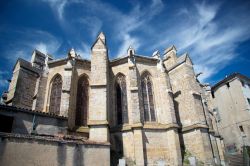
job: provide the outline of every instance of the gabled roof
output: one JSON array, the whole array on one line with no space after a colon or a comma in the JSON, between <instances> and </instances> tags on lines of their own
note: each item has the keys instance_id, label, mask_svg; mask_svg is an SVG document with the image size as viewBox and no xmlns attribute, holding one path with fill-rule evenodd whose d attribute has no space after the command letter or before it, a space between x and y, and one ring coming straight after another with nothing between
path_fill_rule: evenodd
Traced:
<instances>
[{"instance_id":1,"label":"gabled roof","mask_svg":"<svg viewBox=\"0 0 250 166\"><path fill-rule=\"evenodd\" d=\"M48 65L60 62L66 62L68 58L66 57L67 58L63 58L49 61L48 64Z\"/></svg>"},{"instance_id":2,"label":"gabled roof","mask_svg":"<svg viewBox=\"0 0 250 166\"><path fill-rule=\"evenodd\" d=\"M49 66L58 64L62 63L60 64L66 64L68 59L67 57L65 58L63 58L55 60L49 61L48 64ZM84 62L91 63L90 60L86 59L79 58L75 58L76 61Z\"/></svg>"},{"instance_id":3,"label":"gabled roof","mask_svg":"<svg viewBox=\"0 0 250 166\"><path fill-rule=\"evenodd\" d=\"M220 86L225 84L230 81L231 81L236 78L240 78L248 81L249 82L250 82L250 78L246 76L236 72L231 74L230 75L225 77L225 78L221 80L213 86L212 85L211 91L213 91L217 90Z\"/></svg>"},{"instance_id":4,"label":"gabled roof","mask_svg":"<svg viewBox=\"0 0 250 166\"><path fill-rule=\"evenodd\" d=\"M46 54L45 54L40 51L36 49L32 52L42 56L46 57Z\"/></svg>"},{"instance_id":5,"label":"gabled roof","mask_svg":"<svg viewBox=\"0 0 250 166\"><path fill-rule=\"evenodd\" d=\"M177 51L176 47L173 45L165 49L164 54L166 54L170 51L173 50Z\"/></svg>"},{"instance_id":6,"label":"gabled roof","mask_svg":"<svg viewBox=\"0 0 250 166\"><path fill-rule=\"evenodd\" d=\"M135 54L137 55L134 55L134 56L136 60L136 62L145 61L155 63L157 63L158 60L155 58L147 56L139 55ZM111 66L122 63L127 63L127 59L130 57L127 55L117 58L113 59L110 61L111 65Z\"/></svg>"},{"instance_id":7,"label":"gabled roof","mask_svg":"<svg viewBox=\"0 0 250 166\"><path fill-rule=\"evenodd\" d=\"M189 59L193 66L193 63L191 59L188 54L189 53L184 53L184 54L179 57L178 56L177 63L181 63L187 61L185 60Z\"/></svg>"},{"instance_id":8,"label":"gabled roof","mask_svg":"<svg viewBox=\"0 0 250 166\"><path fill-rule=\"evenodd\" d=\"M192 61L188 54L189 53L184 53L184 54L178 57L177 62L177 63L167 70L170 71L172 70L181 64L187 61L188 60L190 60L191 64L193 65Z\"/></svg>"},{"instance_id":9,"label":"gabled roof","mask_svg":"<svg viewBox=\"0 0 250 166\"><path fill-rule=\"evenodd\" d=\"M29 62L21 58L17 58L19 59L17 60L15 65L14 66L13 71L18 63L19 63L21 68L25 68L25 69L29 70L38 74L40 73L40 70L31 66L33 65Z\"/></svg>"},{"instance_id":10,"label":"gabled roof","mask_svg":"<svg viewBox=\"0 0 250 166\"><path fill-rule=\"evenodd\" d=\"M0 104L0 112L1 110L8 111L23 112L31 114L36 114L38 115L50 117L63 119L67 119L67 117L58 115L51 113L47 112L35 111L28 109L17 107L13 106L9 106Z\"/></svg>"}]
</instances>

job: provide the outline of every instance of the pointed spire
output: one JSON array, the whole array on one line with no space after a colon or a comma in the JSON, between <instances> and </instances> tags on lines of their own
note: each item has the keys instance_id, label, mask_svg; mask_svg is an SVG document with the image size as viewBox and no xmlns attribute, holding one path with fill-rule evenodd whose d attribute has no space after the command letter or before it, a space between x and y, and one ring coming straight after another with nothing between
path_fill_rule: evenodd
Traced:
<instances>
[{"instance_id":1,"label":"pointed spire","mask_svg":"<svg viewBox=\"0 0 250 166\"><path fill-rule=\"evenodd\" d=\"M104 45L106 42L106 38L104 33L102 32L100 32L97 38L99 38L103 41Z\"/></svg>"},{"instance_id":2,"label":"pointed spire","mask_svg":"<svg viewBox=\"0 0 250 166\"><path fill-rule=\"evenodd\" d=\"M102 32L100 32L96 39L91 48L91 50L93 50L95 46L95 49L107 49L106 45L105 42L106 44L106 39L104 33Z\"/></svg>"},{"instance_id":3,"label":"pointed spire","mask_svg":"<svg viewBox=\"0 0 250 166\"><path fill-rule=\"evenodd\" d=\"M71 58L76 58L76 56L77 56L75 51L72 47L71 49L68 53L68 57Z\"/></svg>"}]
</instances>

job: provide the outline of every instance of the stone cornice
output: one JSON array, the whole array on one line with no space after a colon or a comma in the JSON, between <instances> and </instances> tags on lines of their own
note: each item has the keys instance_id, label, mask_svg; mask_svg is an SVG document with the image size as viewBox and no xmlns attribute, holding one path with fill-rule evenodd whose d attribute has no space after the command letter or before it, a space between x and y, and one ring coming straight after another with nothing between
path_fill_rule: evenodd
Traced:
<instances>
[{"instance_id":1,"label":"stone cornice","mask_svg":"<svg viewBox=\"0 0 250 166\"><path fill-rule=\"evenodd\" d=\"M106 120L89 120L88 122L88 126L99 126L108 125L108 121Z\"/></svg>"},{"instance_id":2,"label":"stone cornice","mask_svg":"<svg viewBox=\"0 0 250 166\"><path fill-rule=\"evenodd\" d=\"M186 132L191 130L200 129L208 129L210 128L206 125L202 124L195 124L191 125L182 127L182 132Z\"/></svg>"},{"instance_id":3,"label":"stone cornice","mask_svg":"<svg viewBox=\"0 0 250 166\"><path fill-rule=\"evenodd\" d=\"M175 123L164 124L156 123L145 123L143 127L145 129L152 129L165 130L163 129L168 130L174 128L179 128L179 125Z\"/></svg>"},{"instance_id":4,"label":"stone cornice","mask_svg":"<svg viewBox=\"0 0 250 166\"><path fill-rule=\"evenodd\" d=\"M8 133L4 133L0 132L0 138L16 139L30 141L28 140L43 141L61 143L75 144L84 145L92 145L105 146L109 147L110 145L110 143L108 142L97 142L88 140L82 137L68 135L64 135L63 137L51 135L34 135L26 134Z\"/></svg>"},{"instance_id":5,"label":"stone cornice","mask_svg":"<svg viewBox=\"0 0 250 166\"><path fill-rule=\"evenodd\" d=\"M106 88L107 86L107 84L91 84L90 87L93 88Z\"/></svg>"},{"instance_id":6,"label":"stone cornice","mask_svg":"<svg viewBox=\"0 0 250 166\"><path fill-rule=\"evenodd\" d=\"M154 58L145 56L138 55L134 55L135 59L135 62L138 63L142 62L144 63L148 63L153 65L157 65L157 62L158 60ZM128 56L124 56L126 57L117 58L110 61L110 65L111 67L119 65L126 63L128 63Z\"/></svg>"},{"instance_id":7,"label":"stone cornice","mask_svg":"<svg viewBox=\"0 0 250 166\"><path fill-rule=\"evenodd\" d=\"M110 67L111 67L123 64L128 63L128 56L124 56L126 57L117 58L110 61Z\"/></svg>"},{"instance_id":8,"label":"stone cornice","mask_svg":"<svg viewBox=\"0 0 250 166\"><path fill-rule=\"evenodd\" d=\"M76 132L85 133L89 133L89 127L83 126L81 126L77 128L76 131Z\"/></svg>"},{"instance_id":9,"label":"stone cornice","mask_svg":"<svg viewBox=\"0 0 250 166\"><path fill-rule=\"evenodd\" d=\"M126 124L113 127L110 128L110 131L113 132L130 131L135 130L133 129L137 129L140 128L138 129L154 130L168 130L176 128L179 128L179 125L174 123L167 124L153 123L146 123L144 124L138 123L134 124Z\"/></svg>"},{"instance_id":10,"label":"stone cornice","mask_svg":"<svg viewBox=\"0 0 250 166\"><path fill-rule=\"evenodd\" d=\"M65 65L67 62L68 58L62 58L64 59L60 59L51 61L48 62L48 66L51 67L62 65Z\"/></svg>"}]
</instances>

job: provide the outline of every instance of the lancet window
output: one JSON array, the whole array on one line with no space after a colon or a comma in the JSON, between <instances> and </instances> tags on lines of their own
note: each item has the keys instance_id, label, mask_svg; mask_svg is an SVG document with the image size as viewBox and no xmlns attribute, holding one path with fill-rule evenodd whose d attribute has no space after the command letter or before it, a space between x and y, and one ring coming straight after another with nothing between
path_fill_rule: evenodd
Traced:
<instances>
[{"instance_id":1,"label":"lancet window","mask_svg":"<svg viewBox=\"0 0 250 166\"><path fill-rule=\"evenodd\" d=\"M123 74L119 74L116 79L116 83L115 87L116 89L116 110L117 124L121 124L128 123L128 119L127 102L127 94L126 83L126 79L124 75Z\"/></svg>"},{"instance_id":2,"label":"lancet window","mask_svg":"<svg viewBox=\"0 0 250 166\"><path fill-rule=\"evenodd\" d=\"M60 113L61 98L62 88L62 78L59 74L55 76L52 82L51 88L50 101L49 112L52 113L59 115Z\"/></svg>"},{"instance_id":3,"label":"lancet window","mask_svg":"<svg viewBox=\"0 0 250 166\"><path fill-rule=\"evenodd\" d=\"M147 121L156 121L156 118L154 106L153 91L152 82L150 76L150 74L146 72L146 73L143 74L141 78L142 93L143 99L144 116L144 120Z\"/></svg>"},{"instance_id":4,"label":"lancet window","mask_svg":"<svg viewBox=\"0 0 250 166\"><path fill-rule=\"evenodd\" d=\"M77 94L76 114L75 123L76 126L87 126L88 108L89 97L88 94L89 88L89 84L88 80L86 76L81 76L78 81Z\"/></svg>"}]
</instances>

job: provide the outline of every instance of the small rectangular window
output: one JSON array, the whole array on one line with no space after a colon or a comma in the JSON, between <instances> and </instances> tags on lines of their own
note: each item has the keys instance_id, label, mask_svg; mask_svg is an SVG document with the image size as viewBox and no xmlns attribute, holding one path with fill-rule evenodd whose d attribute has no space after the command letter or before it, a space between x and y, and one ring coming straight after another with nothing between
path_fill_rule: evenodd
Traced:
<instances>
[{"instance_id":1,"label":"small rectangular window","mask_svg":"<svg viewBox=\"0 0 250 166\"><path fill-rule=\"evenodd\" d=\"M244 132L244 130L242 125L240 126L239 127L240 130L243 134Z\"/></svg>"},{"instance_id":2,"label":"small rectangular window","mask_svg":"<svg viewBox=\"0 0 250 166\"><path fill-rule=\"evenodd\" d=\"M215 98L213 90L211 93L213 99L214 98Z\"/></svg>"},{"instance_id":3,"label":"small rectangular window","mask_svg":"<svg viewBox=\"0 0 250 166\"><path fill-rule=\"evenodd\" d=\"M245 86L245 85L244 81L241 80L241 83L244 88Z\"/></svg>"},{"instance_id":4,"label":"small rectangular window","mask_svg":"<svg viewBox=\"0 0 250 166\"><path fill-rule=\"evenodd\" d=\"M250 98L247 98L248 103L250 106Z\"/></svg>"},{"instance_id":5,"label":"small rectangular window","mask_svg":"<svg viewBox=\"0 0 250 166\"><path fill-rule=\"evenodd\" d=\"M2 132L11 133L12 129L13 122L14 118L10 116L0 115L0 132Z\"/></svg>"}]
</instances>

